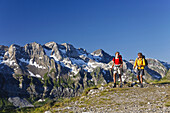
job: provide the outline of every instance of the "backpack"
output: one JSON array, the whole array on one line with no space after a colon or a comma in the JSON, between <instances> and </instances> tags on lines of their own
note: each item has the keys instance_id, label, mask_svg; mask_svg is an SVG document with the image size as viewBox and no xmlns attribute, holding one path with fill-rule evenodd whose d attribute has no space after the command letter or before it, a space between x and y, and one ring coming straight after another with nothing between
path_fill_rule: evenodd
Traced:
<instances>
[{"instance_id":1,"label":"backpack","mask_svg":"<svg viewBox=\"0 0 170 113\"><path fill-rule=\"evenodd\" d=\"M148 66L148 62L143 54L142 59L146 60L145 61L145 66ZM138 57L138 59L139 59L139 58Z\"/></svg>"},{"instance_id":2,"label":"backpack","mask_svg":"<svg viewBox=\"0 0 170 113\"><path fill-rule=\"evenodd\" d=\"M120 64L124 63L121 61L122 57L121 55L118 56ZM114 63L115 61L115 56L113 59Z\"/></svg>"}]
</instances>

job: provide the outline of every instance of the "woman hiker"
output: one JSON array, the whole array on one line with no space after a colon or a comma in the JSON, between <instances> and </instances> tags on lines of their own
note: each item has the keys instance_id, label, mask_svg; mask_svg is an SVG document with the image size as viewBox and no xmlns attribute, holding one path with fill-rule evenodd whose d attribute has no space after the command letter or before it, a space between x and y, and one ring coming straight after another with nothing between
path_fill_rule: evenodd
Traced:
<instances>
[{"instance_id":1,"label":"woman hiker","mask_svg":"<svg viewBox=\"0 0 170 113\"><path fill-rule=\"evenodd\" d=\"M119 52L116 52L115 55L114 59L113 57L113 62L111 70L111 73L113 68L114 68L114 72L112 73L114 73L113 77L114 81L114 85L113 88L116 87L116 76L118 73L120 80L120 87L122 87L122 82L121 73L122 75L123 62L122 57Z\"/></svg>"}]
</instances>

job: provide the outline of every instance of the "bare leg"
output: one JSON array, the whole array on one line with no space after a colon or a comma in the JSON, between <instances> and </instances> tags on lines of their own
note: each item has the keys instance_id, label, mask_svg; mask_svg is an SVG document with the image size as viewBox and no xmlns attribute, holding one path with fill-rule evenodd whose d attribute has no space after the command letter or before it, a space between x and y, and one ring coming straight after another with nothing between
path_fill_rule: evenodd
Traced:
<instances>
[{"instance_id":1,"label":"bare leg","mask_svg":"<svg viewBox=\"0 0 170 113\"><path fill-rule=\"evenodd\" d=\"M114 83L116 83L116 74L118 73L114 73L114 77L113 80L114 78Z\"/></svg>"},{"instance_id":2,"label":"bare leg","mask_svg":"<svg viewBox=\"0 0 170 113\"><path fill-rule=\"evenodd\" d=\"M141 74L140 79L142 81L140 81L142 85L143 81L143 76Z\"/></svg>"},{"instance_id":3,"label":"bare leg","mask_svg":"<svg viewBox=\"0 0 170 113\"><path fill-rule=\"evenodd\" d=\"M140 83L140 79L138 74L137 77L138 81L139 79L139 83Z\"/></svg>"},{"instance_id":4,"label":"bare leg","mask_svg":"<svg viewBox=\"0 0 170 113\"><path fill-rule=\"evenodd\" d=\"M122 83L121 74L119 74L120 82L120 88L122 88Z\"/></svg>"},{"instance_id":5,"label":"bare leg","mask_svg":"<svg viewBox=\"0 0 170 113\"><path fill-rule=\"evenodd\" d=\"M143 88L143 76L142 75L140 76L141 82L141 86L139 87Z\"/></svg>"}]
</instances>

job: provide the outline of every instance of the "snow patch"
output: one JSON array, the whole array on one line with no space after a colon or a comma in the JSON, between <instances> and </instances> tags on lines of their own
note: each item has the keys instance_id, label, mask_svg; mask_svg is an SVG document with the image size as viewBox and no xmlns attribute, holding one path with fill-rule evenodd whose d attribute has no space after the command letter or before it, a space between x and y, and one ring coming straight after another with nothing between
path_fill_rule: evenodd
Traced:
<instances>
[{"instance_id":1,"label":"snow patch","mask_svg":"<svg viewBox=\"0 0 170 113\"><path fill-rule=\"evenodd\" d=\"M36 77L41 78L41 75L37 74L36 73Z\"/></svg>"},{"instance_id":2,"label":"snow patch","mask_svg":"<svg viewBox=\"0 0 170 113\"><path fill-rule=\"evenodd\" d=\"M32 72L28 71L30 75L30 76L35 77L36 77Z\"/></svg>"},{"instance_id":3,"label":"snow patch","mask_svg":"<svg viewBox=\"0 0 170 113\"><path fill-rule=\"evenodd\" d=\"M73 73L76 74L79 72L79 69L74 68L76 67L71 67Z\"/></svg>"},{"instance_id":4,"label":"snow patch","mask_svg":"<svg viewBox=\"0 0 170 113\"><path fill-rule=\"evenodd\" d=\"M19 59L20 61L25 63L29 64L29 60L24 60L26 59L23 58Z\"/></svg>"},{"instance_id":5,"label":"snow patch","mask_svg":"<svg viewBox=\"0 0 170 113\"><path fill-rule=\"evenodd\" d=\"M54 58L55 61L59 61L59 59L54 55L49 56L53 58Z\"/></svg>"},{"instance_id":6,"label":"snow patch","mask_svg":"<svg viewBox=\"0 0 170 113\"><path fill-rule=\"evenodd\" d=\"M70 58L73 63L74 64L81 65L85 65L86 64L83 60L79 59Z\"/></svg>"},{"instance_id":7,"label":"snow patch","mask_svg":"<svg viewBox=\"0 0 170 113\"><path fill-rule=\"evenodd\" d=\"M93 68L91 68L87 66L83 69L88 72L93 72Z\"/></svg>"},{"instance_id":8,"label":"snow patch","mask_svg":"<svg viewBox=\"0 0 170 113\"><path fill-rule=\"evenodd\" d=\"M36 74L36 75L32 73L32 72L28 70L28 71L30 75L30 76L38 78L43 78L38 74Z\"/></svg>"},{"instance_id":9,"label":"snow patch","mask_svg":"<svg viewBox=\"0 0 170 113\"><path fill-rule=\"evenodd\" d=\"M38 68L42 69L46 69L46 67L40 65L35 62L34 63L32 58L31 60L30 58L29 65L32 65Z\"/></svg>"},{"instance_id":10,"label":"snow patch","mask_svg":"<svg viewBox=\"0 0 170 113\"><path fill-rule=\"evenodd\" d=\"M40 65L35 62L33 62L33 59L30 59L30 61L28 60L24 60L26 59L22 58L18 60L20 60L20 61L28 64L36 67L42 69L46 69L46 67Z\"/></svg>"},{"instance_id":11,"label":"snow patch","mask_svg":"<svg viewBox=\"0 0 170 113\"><path fill-rule=\"evenodd\" d=\"M93 68L99 67L103 67L103 63L92 62L88 62L88 64L87 65Z\"/></svg>"},{"instance_id":12,"label":"snow patch","mask_svg":"<svg viewBox=\"0 0 170 113\"><path fill-rule=\"evenodd\" d=\"M46 100L44 99L39 99L38 102L44 102Z\"/></svg>"},{"instance_id":13,"label":"snow patch","mask_svg":"<svg viewBox=\"0 0 170 113\"><path fill-rule=\"evenodd\" d=\"M5 60L4 60L0 63L2 63L12 66L16 66L18 64L14 61L16 60L12 60L9 59Z\"/></svg>"}]
</instances>

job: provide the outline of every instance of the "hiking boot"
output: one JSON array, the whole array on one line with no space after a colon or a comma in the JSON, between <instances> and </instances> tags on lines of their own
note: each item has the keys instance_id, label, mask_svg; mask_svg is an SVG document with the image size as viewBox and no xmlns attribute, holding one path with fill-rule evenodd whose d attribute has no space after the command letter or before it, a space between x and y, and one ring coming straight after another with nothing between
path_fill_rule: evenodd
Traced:
<instances>
[{"instance_id":1,"label":"hiking boot","mask_svg":"<svg viewBox=\"0 0 170 113\"><path fill-rule=\"evenodd\" d=\"M141 82L140 87L141 88L143 88L143 84Z\"/></svg>"},{"instance_id":2,"label":"hiking boot","mask_svg":"<svg viewBox=\"0 0 170 113\"><path fill-rule=\"evenodd\" d=\"M123 86L121 82L120 84L120 88L124 87Z\"/></svg>"},{"instance_id":3,"label":"hiking boot","mask_svg":"<svg viewBox=\"0 0 170 113\"><path fill-rule=\"evenodd\" d=\"M116 86L116 83L114 83L113 88L117 87Z\"/></svg>"}]
</instances>

